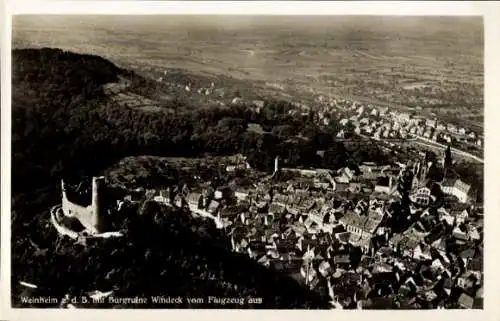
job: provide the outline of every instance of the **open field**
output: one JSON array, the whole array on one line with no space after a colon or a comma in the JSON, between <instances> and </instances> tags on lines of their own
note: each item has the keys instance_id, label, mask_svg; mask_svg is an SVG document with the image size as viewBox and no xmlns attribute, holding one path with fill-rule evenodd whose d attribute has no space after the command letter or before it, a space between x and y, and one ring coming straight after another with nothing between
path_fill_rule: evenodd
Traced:
<instances>
[{"instance_id":1,"label":"open field","mask_svg":"<svg viewBox=\"0 0 500 321\"><path fill-rule=\"evenodd\" d=\"M275 84L274 89L297 92L308 91L364 97L398 105L423 108L423 113L432 112L451 118L450 112L468 112L465 121L469 119L477 125L482 123L483 105L483 49L482 22L479 18L365 17L316 17L313 24L305 17L196 17L196 21L185 17L140 17L96 17L86 18L87 24L80 23L77 18L51 17L17 17L14 21L14 46L48 46L101 55L119 64L156 77L163 69L182 68L207 76L224 75L248 81L264 81ZM187 18L190 24L183 23Z\"/></svg>"}]
</instances>

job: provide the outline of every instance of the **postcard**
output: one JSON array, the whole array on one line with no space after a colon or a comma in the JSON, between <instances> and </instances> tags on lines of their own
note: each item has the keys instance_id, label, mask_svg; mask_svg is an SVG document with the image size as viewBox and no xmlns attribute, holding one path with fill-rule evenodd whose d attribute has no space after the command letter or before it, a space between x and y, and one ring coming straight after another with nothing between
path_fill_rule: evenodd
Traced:
<instances>
[{"instance_id":1,"label":"postcard","mask_svg":"<svg viewBox=\"0 0 500 321\"><path fill-rule=\"evenodd\" d=\"M187 4L149 3L119 3L51 2L36 8L7 6L8 31L4 53L2 103L2 146L2 185L2 297L7 319L19 320L29 314L40 318L47 313L103 313L110 309L126 318L142 312L182 318L185 311L220 313L245 310L279 314L291 310L343 317L369 317L373 310L412 310L408 317L420 318L418 310L453 312L459 317L489 318L495 297L491 290L496 276L486 270L494 259L494 229L495 175L487 145L492 143L485 130L497 111L488 103L486 69L494 67L488 57L488 14L482 8L449 3L439 13L401 5L385 11L360 1L350 9L318 2L302 13L297 3L280 11L279 3L269 2L252 12L252 4L228 3L229 13L223 11L225 3L202 4L193 11Z\"/></svg>"}]
</instances>

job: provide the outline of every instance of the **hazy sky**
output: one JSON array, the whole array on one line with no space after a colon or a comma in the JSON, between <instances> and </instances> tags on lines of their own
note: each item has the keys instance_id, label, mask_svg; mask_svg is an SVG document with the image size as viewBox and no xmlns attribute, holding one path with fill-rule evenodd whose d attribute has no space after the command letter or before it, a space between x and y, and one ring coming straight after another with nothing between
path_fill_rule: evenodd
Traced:
<instances>
[{"instance_id":1,"label":"hazy sky","mask_svg":"<svg viewBox=\"0 0 500 321\"><path fill-rule=\"evenodd\" d=\"M67 15L63 16L43 15L24 15L13 17L13 44L15 48L36 47L56 47L77 52L97 54L116 61L123 60L160 65L170 64L187 68L231 68L241 67L246 71L257 70L260 75L271 73L270 68L280 64L286 70L291 62L301 65L307 70L311 63L328 64L335 60L342 66L343 59L353 59L352 54L341 54L343 50L368 50L370 55L386 60L396 57L420 56L432 59L450 58L460 65L464 59L475 63L483 61L483 29L481 17L456 17L346 16L234 16L184 15ZM319 64L314 70L325 70Z\"/></svg>"},{"instance_id":2,"label":"hazy sky","mask_svg":"<svg viewBox=\"0 0 500 321\"><path fill-rule=\"evenodd\" d=\"M14 16L13 23L14 27L45 26L71 26L76 24L99 27L100 26L125 28L130 27L158 27L181 26L209 26L235 28L243 28L247 27L254 28L260 26L286 26L292 28L300 28L313 29L320 28L357 27L362 29L375 27L402 30L420 28L424 31L433 29L437 31L444 30L459 29L465 31L482 31L482 17L439 17L435 16L421 17L379 16L242 16L234 16L222 15L218 16L202 15L145 15L141 16L115 15L68 15L64 16L40 15L26 16Z\"/></svg>"}]
</instances>

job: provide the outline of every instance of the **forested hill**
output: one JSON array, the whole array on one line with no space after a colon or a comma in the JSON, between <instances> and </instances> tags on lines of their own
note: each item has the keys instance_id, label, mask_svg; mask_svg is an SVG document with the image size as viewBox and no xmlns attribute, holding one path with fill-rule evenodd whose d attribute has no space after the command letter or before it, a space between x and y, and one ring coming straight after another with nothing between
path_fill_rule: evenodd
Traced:
<instances>
[{"instance_id":1,"label":"forested hill","mask_svg":"<svg viewBox=\"0 0 500 321\"><path fill-rule=\"evenodd\" d=\"M49 182L51 177L56 177L60 175L64 162L75 157L74 153L78 150L87 151L94 139L92 131L101 127L92 125L89 113L98 102L105 100L102 88L103 84L117 80L119 75L129 75L130 73L119 68L110 62L98 56L77 54L56 49L42 48L44 49L32 49L12 50L12 182L13 192L44 186ZM78 136L82 137L88 134L86 143L78 146ZM94 135L100 135L97 130Z\"/></svg>"},{"instance_id":2,"label":"forested hill","mask_svg":"<svg viewBox=\"0 0 500 321\"><path fill-rule=\"evenodd\" d=\"M59 49L44 48L40 49L14 49L12 53L12 73L14 85L27 84L31 84L31 90L39 90L43 91L48 95L59 95L60 101L51 101L52 103L65 102L70 101L74 96L78 96L88 98L98 92L103 84L116 81L119 75L129 74L129 72L119 68L109 61L99 56L86 54L77 54Z\"/></svg>"}]
</instances>

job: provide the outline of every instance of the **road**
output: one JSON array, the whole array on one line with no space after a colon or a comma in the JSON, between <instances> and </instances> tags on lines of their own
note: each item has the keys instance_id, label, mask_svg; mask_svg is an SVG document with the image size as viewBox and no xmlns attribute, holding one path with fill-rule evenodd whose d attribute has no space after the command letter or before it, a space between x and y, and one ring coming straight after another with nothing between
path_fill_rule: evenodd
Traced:
<instances>
[{"instance_id":1,"label":"road","mask_svg":"<svg viewBox=\"0 0 500 321\"><path fill-rule=\"evenodd\" d=\"M431 148L440 149L438 150L444 151L447 147L448 146L433 141L422 137L417 137L417 140L413 141L414 143L425 146ZM484 159L481 158L475 155L468 153L464 151L453 148L451 148L451 153L467 159L469 160L473 160L482 164L484 164Z\"/></svg>"},{"instance_id":2,"label":"road","mask_svg":"<svg viewBox=\"0 0 500 321\"><path fill-rule=\"evenodd\" d=\"M388 142L413 143L424 146L429 148L436 149L440 151L444 151L448 146L438 143L429 139L423 137L417 136L412 138L406 139L386 139L388 140L381 139L375 141ZM477 156L455 148L451 148L452 155L458 156L466 159L470 161L470 160L484 164L484 159ZM361 134L359 136L366 139L375 139Z\"/></svg>"}]
</instances>

